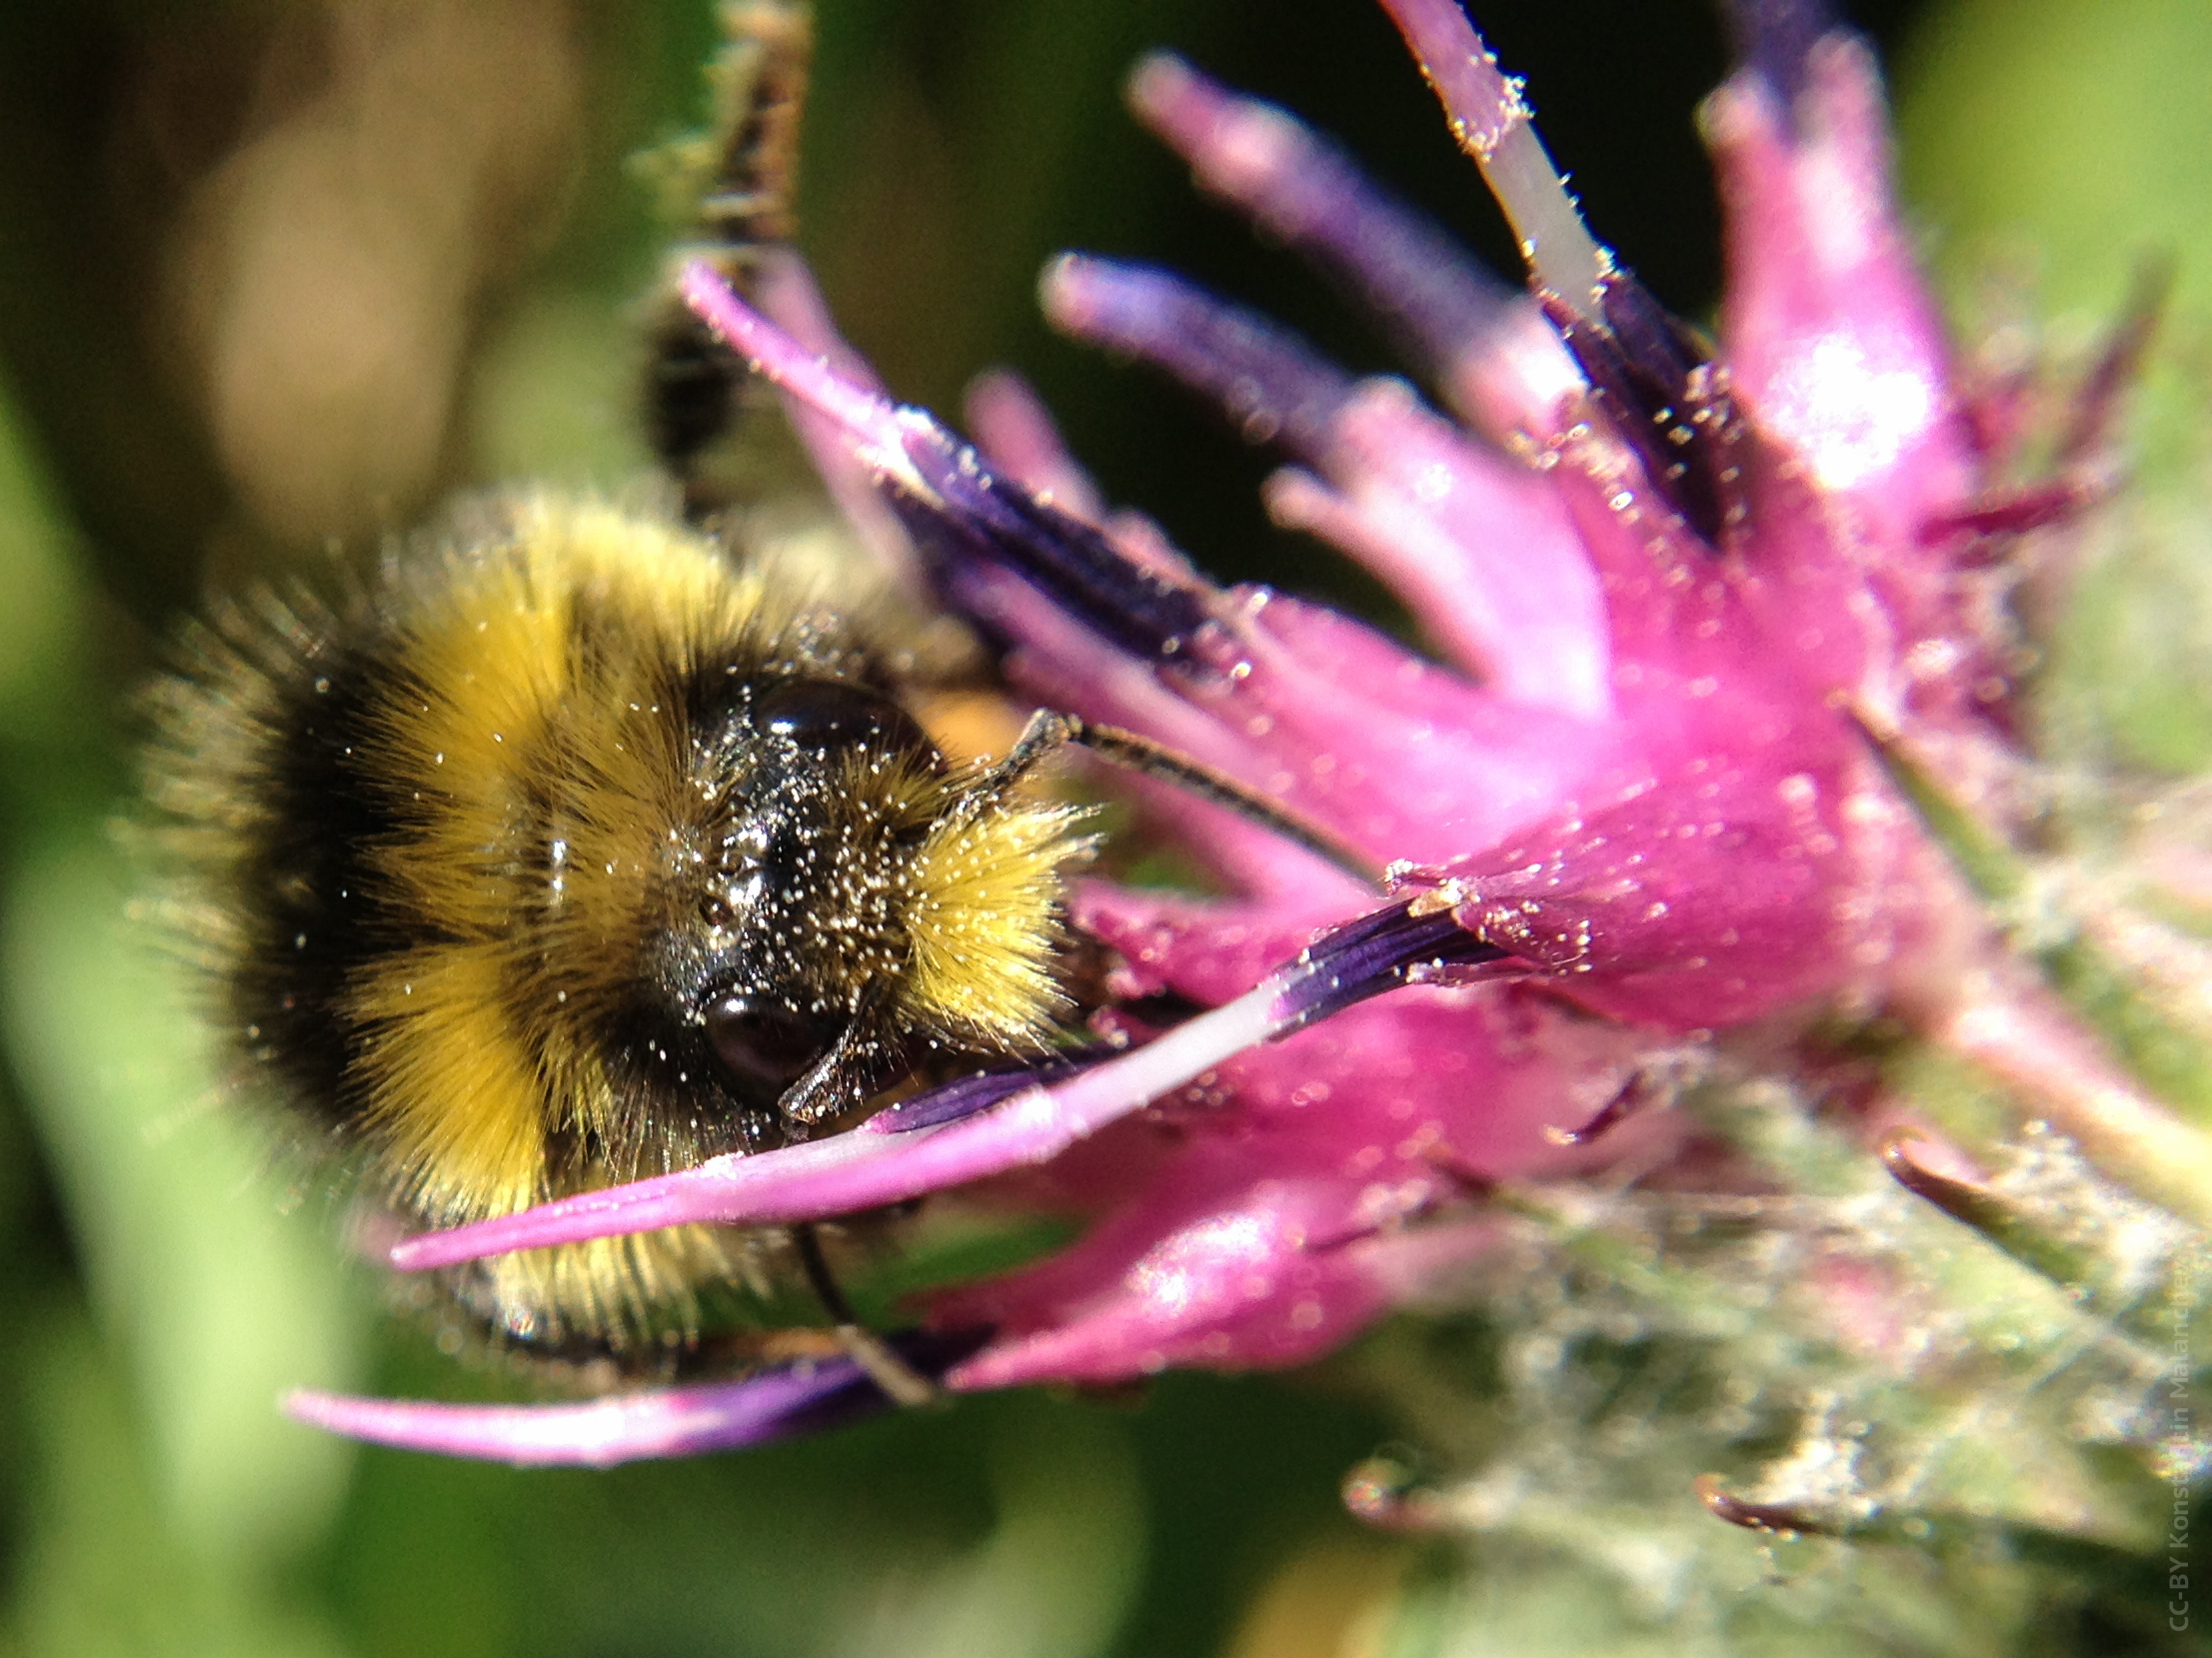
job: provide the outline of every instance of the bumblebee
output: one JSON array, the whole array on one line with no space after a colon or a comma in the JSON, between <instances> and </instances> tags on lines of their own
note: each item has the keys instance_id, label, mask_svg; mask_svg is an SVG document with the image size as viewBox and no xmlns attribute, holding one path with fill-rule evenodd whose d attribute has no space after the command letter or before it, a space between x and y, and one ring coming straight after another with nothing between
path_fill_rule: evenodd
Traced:
<instances>
[{"instance_id":1,"label":"bumblebee","mask_svg":"<svg viewBox=\"0 0 2212 1658\"><path fill-rule=\"evenodd\" d=\"M831 1129L933 1055L1037 1051L1056 1028L1061 866L1084 848L1079 810L1024 799L1024 778L1004 765L953 765L902 703L882 655L848 614L796 600L769 560L741 566L705 537L603 507L541 499L477 509L461 532L411 548L343 609L265 598L222 609L188 638L189 671L161 688L152 790L194 893L186 919L220 984L218 1016L259 1078L419 1223L449 1225ZM693 1330L698 1286L757 1275L759 1240L694 1228L492 1262L458 1285L466 1304L511 1337L555 1350L626 1349Z\"/></svg>"},{"instance_id":2,"label":"bumblebee","mask_svg":"<svg viewBox=\"0 0 2212 1658\"><path fill-rule=\"evenodd\" d=\"M741 552L705 462L733 404L737 371L681 314L665 313L655 333L647 422L682 493L683 513L657 516L538 495L480 502L392 554L343 600L264 592L222 605L186 635L181 672L156 687L149 784L185 936L212 973L214 1011L252 1091L278 1098L311 1144L345 1161L408 1222L441 1227L838 1128L904 1078L949 1056L1038 1052L1059 1026L1062 867L1087 847L1076 810L1029 798L1032 749L999 764L953 761L909 708L914 674L881 602L843 603L774 549ZM472 1318L533 1351L568 1357L649 1355L696 1340L705 1296L758 1282L785 1239L695 1227L515 1256L456 1274L448 1287ZM788 235L791 151L808 39L801 7L735 6L701 222L741 278L757 239ZM811 1233L798 1242L818 1289L829 1282Z\"/></svg>"}]
</instances>

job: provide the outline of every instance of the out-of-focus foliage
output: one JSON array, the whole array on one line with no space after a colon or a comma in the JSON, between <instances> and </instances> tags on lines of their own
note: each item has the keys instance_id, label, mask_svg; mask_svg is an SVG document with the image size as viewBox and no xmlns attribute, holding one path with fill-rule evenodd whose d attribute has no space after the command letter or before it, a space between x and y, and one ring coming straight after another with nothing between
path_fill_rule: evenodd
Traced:
<instances>
[{"instance_id":1,"label":"out-of-focus foliage","mask_svg":"<svg viewBox=\"0 0 2212 1658\"><path fill-rule=\"evenodd\" d=\"M1396 1434L1441 1436L1434 1410L1498 1407L1403 1385L1473 1336L1399 1331L1313 1376L1166 1379L1139 1402L1006 1396L734 1458L600 1475L517 1472L347 1449L278 1418L275 1393L301 1382L444 1395L503 1387L383 1311L375 1274L345 1264L336 1207L213 1096L178 974L126 918L131 876L109 833L128 797L128 694L202 586L371 547L457 489L523 479L634 489L643 460L629 421L636 307L663 235L625 159L694 118L714 24L706 0L103 0L8 8L0 23L0 1652L1188 1655L1546 1651L1651 1638L1646 1601L1603 1602L1553 1565L1465 1578L1453 1551L1361 1529L1337 1503L1338 1476ZM822 55L808 146L805 235L841 318L900 394L951 409L968 374L999 359L1032 371L1115 496L1146 504L1212 570L1315 587L1327 562L1267 529L1249 498L1258 463L1153 387L1048 340L1029 305L1036 266L1064 244L1163 259L1293 320L1359 366L1383 363L1309 284L1200 202L1118 114L1115 83L1137 49L1161 43L1311 115L1508 268L1511 253L1385 23L1361 0L1071 5L1062 0L822 0ZM2042 276L2019 310L2109 311L2140 248L2181 258L2177 326L2151 430L2157 477L2088 578L2052 718L2179 772L2212 754L2199 394L2212 277L2211 25L2190 0L1959 0L1918 20L1904 77L1909 170L1957 290L1984 306L1990 247L2033 249ZM1671 304L1694 313L1715 290L1714 217L1688 114L1723 66L1713 17L1693 1L1607 9L1500 2L1478 8L1600 227ZM1704 1518L1684 1487L1680 1520L1732 1583L1813 1568ZM1957 1633L1939 1583L1899 1598L1932 1651ZM1741 1650L1806 1650L1803 1626L1747 1632ZM1858 9L1893 44L1911 7ZM1631 1582L1639 1538L1607 1538Z\"/></svg>"},{"instance_id":2,"label":"out-of-focus foliage","mask_svg":"<svg viewBox=\"0 0 2212 1658\"><path fill-rule=\"evenodd\" d=\"M2122 0L2097 6L2072 0L1965 0L1933 11L1914 37L1900 92L1906 178L1932 229L1935 261L1963 314L1979 322L2004 349L2027 350L2038 338L2077 341L2120 306L2138 268L2171 261L2173 285L2163 342L2146 375L2136 420L2136 484L2103 528L2108 557L2089 562L2058 662L2059 709L2074 741L2121 748L2133 758L2176 775L2202 771L2212 754L2212 520L2205 512L2212 476L2212 103L2204 95L2212 63L2212 12L2187 0Z\"/></svg>"}]
</instances>

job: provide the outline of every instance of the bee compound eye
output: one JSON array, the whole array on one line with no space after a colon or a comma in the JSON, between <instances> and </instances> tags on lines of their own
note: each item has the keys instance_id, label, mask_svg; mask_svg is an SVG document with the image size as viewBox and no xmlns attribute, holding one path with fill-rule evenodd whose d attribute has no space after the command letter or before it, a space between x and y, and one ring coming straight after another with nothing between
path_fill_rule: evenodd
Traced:
<instances>
[{"instance_id":1,"label":"bee compound eye","mask_svg":"<svg viewBox=\"0 0 2212 1658\"><path fill-rule=\"evenodd\" d=\"M725 998L706 1011L704 1022L709 1042L726 1076L744 1092L756 1092L764 1085L778 1093L809 1070L834 1043L843 1027L843 1019L810 1016L775 998L742 993Z\"/></svg>"},{"instance_id":2,"label":"bee compound eye","mask_svg":"<svg viewBox=\"0 0 2212 1658\"><path fill-rule=\"evenodd\" d=\"M799 680L785 683L762 699L755 716L761 730L786 739L801 749L822 752L838 748L859 748L924 756L935 766L943 761L937 746L904 708L887 696L868 687L833 681Z\"/></svg>"}]
</instances>

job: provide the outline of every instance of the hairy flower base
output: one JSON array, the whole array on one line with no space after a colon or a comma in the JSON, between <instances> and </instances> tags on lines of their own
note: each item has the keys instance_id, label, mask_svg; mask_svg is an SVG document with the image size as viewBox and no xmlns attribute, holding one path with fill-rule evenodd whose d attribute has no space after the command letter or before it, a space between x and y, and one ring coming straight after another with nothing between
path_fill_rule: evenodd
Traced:
<instances>
[{"instance_id":1,"label":"hairy flower base","mask_svg":"<svg viewBox=\"0 0 2212 1658\"><path fill-rule=\"evenodd\" d=\"M1281 457L1269 510L1359 560L1399 595L1436 657L1269 591L1213 587L1136 514L1107 512L1030 394L1003 376L981 383L969 409L978 448L886 396L837 338L803 269L773 265L757 313L696 267L685 294L717 335L780 391L855 529L994 643L1017 692L1085 719L1135 730L1261 795L1382 874L1376 887L1213 806L1138 789L1224 895L1081 886L1071 919L1118 957L1097 1049L952 1082L842 1135L692 1169L397 1245L403 1270L694 1221L766 1226L845 1216L958 1188L1092 1217L1072 1246L1007 1276L933 1292L896 1348L949 1390L1301 1362L1412 1303L1509 1309L1556 1384L1496 1382L1534 1420L1580 1420L1558 1366L1614 1330L1738 1402L1684 1430L1689 1444L1795 1443L1758 1488L1707 1484L1707 1507L1741 1525L1865 1536L1983 1536L2002 1525L2128 1538L2127 1504L2080 1442L2145 1443L2159 1307L2194 1289L2212 1202L2212 1144L2064 1001L2068 984L2119 994L2078 945L2023 954L1997 847L2033 808L1999 541L2090 498L2070 475L2015 481L1984 443L1892 204L1881 96L1867 50L1794 4L1746 4L1747 62L1704 110L1728 215L1729 280L1718 348L1669 317L1580 223L1520 100L1450 0L1384 0L1532 257L1530 296L1513 296L1315 134L1166 57L1139 66L1131 102L1209 188L1315 262L1402 345L1449 413L1394 380L1357 380L1275 326L1162 273L1072 255L1047 270L1043 302L1062 330L1161 368ZM856 1359L826 1359L729 1383L574 1406L473 1407L301 1398L306 1418L365 1438L511 1460L603 1462L761 1440L890 1401ZM2006 1089L2013 1136L1945 1138L1885 1060L1910 1039L1971 1063ZM1474 1480L1405 1501L1370 1491L1376 1516L1484 1528L1528 1507ZM1995 1481L1961 1443L2034 1474ZM1581 1478L1527 1452L1537 1484ZM1647 1458L1685 1491L1694 1468Z\"/></svg>"}]
</instances>

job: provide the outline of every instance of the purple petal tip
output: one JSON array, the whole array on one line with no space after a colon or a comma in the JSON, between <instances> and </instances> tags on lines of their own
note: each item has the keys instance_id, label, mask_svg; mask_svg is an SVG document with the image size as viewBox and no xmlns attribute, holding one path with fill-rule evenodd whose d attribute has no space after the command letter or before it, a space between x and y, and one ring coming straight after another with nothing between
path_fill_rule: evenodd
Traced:
<instances>
[{"instance_id":1,"label":"purple petal tip","mask_svg":"<svg viewBox=\"0 0 2212 1658\"><path fill-rule=\"evenodd\" d=\"M1827 0L1730 0L1726 10L1737 59L1769 84L1785 108L1791 106L1804 85L1814 46L1841 26L1836 10Z\"/></svg>"},{"instance_id":2,"label":"purple petal tip","mask_svg":"<svg viewBox=\"0 0 2212 1658\"><path fill-rule=\"evenodd\" d=\"M835 1355L788 1363L731 1381L612 1395L578 1402L535 1405L467 1404L383 1399L299 1389L283 1399L285 1412L303 1423L353 1439L398 1448L527 1466L609 1467L633 1460L686 1455L759 1444L877 1414L894 1403L853 1358ZM985 1345L987 1330L907 1331L886 1339L921 1373L936 1379Z\"/></svg>"}]
</instances>

